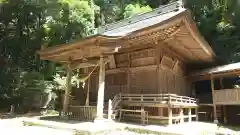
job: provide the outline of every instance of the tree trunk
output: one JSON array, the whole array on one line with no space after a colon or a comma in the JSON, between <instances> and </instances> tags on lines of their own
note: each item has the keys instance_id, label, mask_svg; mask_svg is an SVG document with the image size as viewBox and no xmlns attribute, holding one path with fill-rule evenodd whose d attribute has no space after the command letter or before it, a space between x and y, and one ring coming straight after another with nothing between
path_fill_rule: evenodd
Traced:
<instances>
[{"instance_id":1,"label":"tree trunk","mask_svg":"<svg viewBox=\"0 0 240 135\"><path fill-rule=\"evenodd\" d=\"M47 97L43 99L46 100L42 102L44 102L41 108L46 109L48 105L52 99L52 93L50 92L48 93L44 93L46 94L45 97Z\"/></svg>"}]
</instances>

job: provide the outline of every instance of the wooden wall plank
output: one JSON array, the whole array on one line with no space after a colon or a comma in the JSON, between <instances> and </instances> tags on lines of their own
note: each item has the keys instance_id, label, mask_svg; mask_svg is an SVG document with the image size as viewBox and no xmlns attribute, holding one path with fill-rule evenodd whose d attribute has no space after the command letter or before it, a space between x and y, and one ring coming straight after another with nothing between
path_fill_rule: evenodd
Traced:
<instances>
[{"instance_id":1,"label":"wooden wall plank","mask_svg":"<svg viewBox=\"0 0 240 135\"><path fill-rule=\"evenodd\" d=\"M184 62L179 59L178 56L173 53L168 49L161 46L159 48L155 48L135 51L134 52L122 53L115 54L115 58L116 68L110 69L111 70L117 70L106 75L106 81L105 100L107 100L119 92L126 93L139 93L137 94L146 93L152 94L157 93L172 93L180 95L184 95L189 96L190 90L190 83L186 80L184 76L185 72L185 67ZM91 95L90 95L92 99L97 97L97 84L96 86L97 78L97 72L94 74L96 78L91 78L90 88ZM164 58L165 62L161 60ZM119 70L123 68L125 70ZM95 84L95 87L91 86Z\"/></svg>"}]
</instances>

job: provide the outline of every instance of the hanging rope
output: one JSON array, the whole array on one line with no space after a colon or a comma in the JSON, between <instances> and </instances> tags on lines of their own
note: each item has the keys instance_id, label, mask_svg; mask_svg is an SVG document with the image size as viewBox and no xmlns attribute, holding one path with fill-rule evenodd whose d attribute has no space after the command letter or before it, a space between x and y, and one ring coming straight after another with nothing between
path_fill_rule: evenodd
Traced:
<instances>
[{"instance_id":1,"label":"hanging rope","mask_svg":"<svg viewBox=\"0 0 240 135\"><path fill-rule=\"evenodd\" d=\"M84 88L86 80L87 80L98 66L100 64L97 64L94 68L86 77L78 78L78 84L77 85L79 89L79 83L82 82L83 83L82 87Z\"/></svg>"}]
</instances>

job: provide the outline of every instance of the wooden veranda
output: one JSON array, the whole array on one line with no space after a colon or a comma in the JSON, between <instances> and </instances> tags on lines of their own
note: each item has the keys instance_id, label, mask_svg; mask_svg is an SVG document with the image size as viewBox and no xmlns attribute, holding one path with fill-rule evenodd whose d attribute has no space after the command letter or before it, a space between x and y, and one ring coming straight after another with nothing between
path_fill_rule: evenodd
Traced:
<instances>
[{"instance_id":1,"label":"wooden veranda","mask_svg":"<svg viewBox=\"0 0 240 135\"><path fill-rule=\"evenodd\" d=\"M176 2L163 6L153 11L130 18L111 24L99 28L99 33L77 42L45 49L38 52L42 60L48 60L60 63L66 67L67 75L67 88L65 91L65 95L63 111L72 114L77 113L82 114L80 110L91 109L91 112L85 113L92 119L92 114L96 113L95 121L104 119L104 110L107 110L106 114L109 119L116 118L123 120L139 119L144 123L153 120L158 121L163 120L170 125L173 123L183 123L186 118L190 123L193 117L197 121L197 113L198 103L196 99L191 97L191 82L184 77L187 73L186 66L192 63L208 63L213 61L215 55L209 46L197 31L196 27L188 11L184 9L180 2ZM73 106L69 106L69 94L71 90L71 71L79 68L90 69L97 66L97 72L92 73L88 70L80 75L85 76L92 75L90 87L90 91L93 91L93 98L96 98L95 103L90 102L90 107L78 106L79 109ZM109 100L109 104L105 102ZM195 113L191 113L193 109Z\"/></svg>"},{"instance_id":2,"label":"wooden veranda","mask_svg":"<svg viewBox=\"0 0 240 135\"><path fill-rule=\"evenodd\" d=\"M236 109L236 110L240 111L237 108L240 104L240 88L224 88L223 79L228 78L234 77L238 77L240 74L240 63L234 63L232 64L224 65L211 68L200 71L195 72L190 74L188 77L189 78L194 82L205 80L210 80L211 88L211 93L212 101L207 104L199 104L202 106L208 106L212 107L213 111L213 118L216 123L218 123L222 116L223 118L223 123L226 124L227 122L227 117L229 117L229 115L235 115L230 112L232 111L227 111L226 107L231 106L236 106ZM216 82L219 82L220 86L220 88L216 88ZM205 112L208 113L210 112Z\"/></svg>"}]
</instances>

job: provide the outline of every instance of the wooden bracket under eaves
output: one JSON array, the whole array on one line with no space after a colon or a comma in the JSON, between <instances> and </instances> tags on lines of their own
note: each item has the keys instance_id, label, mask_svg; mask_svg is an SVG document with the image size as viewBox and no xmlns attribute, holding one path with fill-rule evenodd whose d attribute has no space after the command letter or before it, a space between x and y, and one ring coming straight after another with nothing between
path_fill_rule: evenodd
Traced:
<instances>
[{"instance_id":1,"label":"wooden bracket under eaves","mask_svg":"<svg viewBox=\"0 0 240 135\"><path fill-rule=\"evenodd\" d=\"M172 70L174 65L174 61L170 58L166 56L163 56L162 60L161 61L161 65L167 67L167 68Z\"/></svg>"},{"instance_id":2,"label":"wooden bracket under eaves","mask_svg":"<svg viewBox=\"0 0 240 135\"><path fill-rule=\"evenodd\" d=\"M178 67L179 61L177 61L179 60L175 61L175 63L173 67L173 71L176 73L178 71Z\"/></svg>"}]
</instances>

